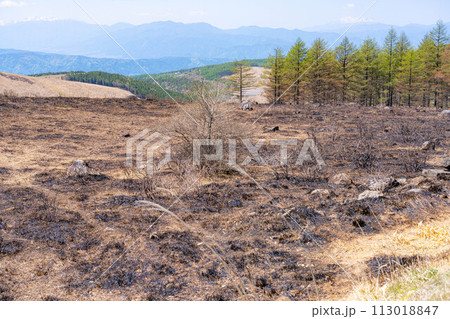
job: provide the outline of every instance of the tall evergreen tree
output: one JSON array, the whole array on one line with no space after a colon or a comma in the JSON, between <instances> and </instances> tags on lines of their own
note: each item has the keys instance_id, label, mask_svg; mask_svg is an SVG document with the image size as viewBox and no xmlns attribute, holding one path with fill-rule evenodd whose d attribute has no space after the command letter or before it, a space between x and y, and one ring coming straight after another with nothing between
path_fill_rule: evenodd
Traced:
<instances>
[{"instance_id":1,"label":"tall evergreen tree","mask_svg":"<svg viewBox=\"0 0 450 319\"><path fill-rule=\"evenodd\" d=\"M401 77L405 77L404 71L406 70L400 69L408 66L403 64L406 57L410 52L412 48L409 40L404 32L402 32L398 39L397 43L395 47L395 52L394 73L394 77L393 82L395 89L403 88L399 82ZM402 102L402 95L404 94L403 89L401 93L399 89L394 95L396 97L394 102L400 105ZM409 62L413 63L415 58L414 54L409 56ZM400 75L400 71L402 74Z\"/></svg>"},{"instance_id":2,"label":"tall evergreen tree","mask_svg":"<svg viewBox=\"0 0 450 319\"><path fill-rule=\"evenodd\" d=\"M404 101L409 108L415 99L421 73L419 61L417 52L412 48L410 48L405 52L403 57L398 68L398 72L397 77L396 86L399 93L399 104L402 105Z\"/></svg>"},{"instance_id":3,"label":"tall evergreen tree","mask_svg":"<svg viewBox=\"0 0 450 319\"><path fill-rule=\"evenodd\" d=\"M327 101L331 101L335 96L337 84L336 62L332 53L328 51L326 42L322 39L316 39L312 47L308 52L305 61L309 68L305 74L308 85L310 89L310 93L312 96L313 103L319 103L321 104Z\"/></svg>"},{"instance_id":4,"label":"tall evergreen tree","mask_svg":"<svg viewBox=\"0 0 450 319\"><path fill-rule=\"evenodd\" d=\"M422 72L419 79L420 81L420 89L422 97L422 106L426 107L430 106L431 100L432 100L431 96L433 84L433 80L435 64L435 56L433 53L433 48L434 44L430 34L426 34L420 44L417 50L420 66Z\"/></svg>"},{"instance_id":5,"label":"tall evergreen tree","mask_svg":"<svg viewBox=\"0 0 450 319\"><path fill-rule=\"evenodd\" d=\"M445 86L445 90L443 96L443 105L446 107L450 106L449 105L450 93L450 44L447 44L444 50L444 52L442 56L442 64L440 74L440 78Z\"/></svg>"},{"instance_id":6,"label":"tall evergreen tree","mask_svg":"<svg viewBox=\"0 0 450 319\"><path fill-rule=\"evenodd\" d=\"M385 85L387 92L386 104L389 106L393 105L394 88L395 70L395 65L396 53L395 49L397 45L397 35L395 30L391 27L385 41L382 53L383 70L385 74L386 79L385 81Z\"/></svg>"},{"instance_id":7,"label":"tall evergreen tree","mask_svg":"<svg viewBox=\"0 0 450 319\"><path fill-rule=\"evenodd\" d=\"M284 80L283 82L284 73L285 57L281 48L274 49L273 55L270 55L267 62L266 67L267 70L264 73L264 77L267 81L266 90L266 94L271 102L277 104L281 102L284 86Z\"/></svg>"},{"instance_id":8,"label":"tall evergreen tree","mask_svg":"<svg viewBox=\"0 0 450 319\"><path fill-rule=\"evenodd\" d=\"M342 101L346 102L349 96L349 91L351 91L352 85L355 79L355 69L356 51L355 47L352 42L351 43L347 37L345 37L335 51L335 56L338 63L338 75L340 79L341 97Z\"/></svg>"},{"instance_id":9,"label":"tall evergreen tree","mask_svg":"<svg viewBox=\"0 0 450 319\"><path fill-rule=\"evenodd\" d=\"M292 96L295 104L299 104L302 93L302 87L305 81L303 77L306 69L305 64L305 60L307 52L308 51L304 42L299 38L294 45L287 54L285 62L285 68L284 72L286 84L289 88L290 85L291 87L288 94Z\"/></svg>"},{"instance_id":10,"label":"tall evergreen tree","mask_svg":"<svg viewBox=\"0 0 450 319\"><path fill-rule=\"evenodd\" d=\"M367 39L356 53L357 59L357 66L358 90L361 103L366 106L374 105L378 102L380 87L380 51L374 39Z\"/></svg>"},{"instance_id":11,"label":"tall evergreen tree","mask_svg":"<svg viewBox=\"0 0 450 319\"><path fill-rule=\"evenodd\" d=\"M245 92L254 84L255 78L252 71L251 67L248 61L242 60L244 61L238 61L234 62L231 71L233 73L229 80L231 87L231 91L238 96L241 103L242 103L244 96Z\"/></svg>"},{"instance_id":12,"label":"tall evergreen tree","mask_svg":"<svg viewBox=\"0 0 450 319\"><path fill-rule=\"evenodd\" d=\"M433 78L434 89L433 87L434 95L434 106L437 107L438 103L439 94L442 88L442 82L437 76L440 69L442 65L442 55L447 44L449 39L447 35L446 25L440 19L436 24L435 28L431 31L430 36L433 43L433 52L435 56L434 59L434 67Z\"/></svg>"}]
</instances>

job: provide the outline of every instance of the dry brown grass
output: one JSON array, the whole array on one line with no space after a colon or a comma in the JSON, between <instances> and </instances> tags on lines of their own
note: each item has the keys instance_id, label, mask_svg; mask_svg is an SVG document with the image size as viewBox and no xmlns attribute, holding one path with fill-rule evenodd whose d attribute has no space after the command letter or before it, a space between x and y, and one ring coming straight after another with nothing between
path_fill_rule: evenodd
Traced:
<instances>
[{"instance_id":1,"label":"dry brown grass","mask_svg":"<svg viewBox=\"0 0 450 319\"><path fill-rule=\"evenodd\" d=\"M349 299L355 300L363 300L404 301L411 300L434 301L449 300L450 296L450 291L448 287L450 280L450 260L449 256L450 230L450 220L447 216L443 219L427 223L421 222L415 227L406 229L400 232L396 231L393 235L393 241L391 245L397 254L404 256L421 256L418 260L412 264L407 266L402 266L397 269L384 278L368 278L360 281L349 296Z\"/></svg>"},{"instance_id":2,"label":"dry brown grass","mask_svg":"<svg viewBox=\"0 0 450 319\"><path fill-rule=\"evenodd\" d=\"M2 73L0 71L0 94L12 97L77 97L100 98L127 98L133 95L129 92L121 89L85 83L68 81L62 80L61 76L52 76L32 77L12 74Z\"/></svg>"},{"instance_id":3,"label":"dry brown grass","mask_svg":"<svg viewBox=\"0 0 450 319\"><path fill-rule=\"evenodd\" d=\"M254 128L252 140L296 138L303 142L313 132L328 168L321 171L294 169L276 174L268 167L253 163L245 169L263 189L252 180L240 175L201 176L186 163L166 167L151 179L143 180L137 173L124 169L126 132L132 136L146 128L157 130L161 123L167 123L179 109L167 102L114 99L39 98L0 97L0 251L0 299L29 300L237 300L243 299L272 300L285 297L294 300L346 299L348 291L364 279L373 278L367 264L375 258L426 256L441 256L447 218L448 181L423 179L413 183L421 173L405 171L401 150L421 148L422 140L407 141L401 136L395 136L391 130L399 120L414 127L417 136L436 138L444 133L432 129L446 124L435 110L398 110L394 115L378 109L347 106L316 108L308 106L297 108L282 105L272 108ZM372 139L377 151L377 160L371 169L354 166L353 159L361 137L357 122L362 119L373 135ZM380 176L405 177L408 183L387 190L383 199L357 201L358 195L367 188L368 180ZM66 176L67 167L76 159L86 160L96 174L85 178L70 178ZM237 104L231 111L233 121L248 127L265 109L258 106L254 112L239 111ZM448 140L441 140L435 152L429 152L428 166L435 167L448 149ZM153 210L145 211L135 203L147 199L173 212L180 220ZM353 182L346 185L334 185L327 182L331 176L340 173L349 174ZM312 196L314 189L327 189L331 196ZM417 187L424 189L424 194L408 194L408 190ZM280 131L269 133L266 127L280 126ZM275 150L264 148L261 155L270 155ZM204 242L211 245L218 254L214 255ZM337 141L346 147L334 147ZM238 290L235 279L240 277ZM249 153L241 149L244 158ZM292 218L285 218L286 210Z\"/></svg>"}]
</instances>

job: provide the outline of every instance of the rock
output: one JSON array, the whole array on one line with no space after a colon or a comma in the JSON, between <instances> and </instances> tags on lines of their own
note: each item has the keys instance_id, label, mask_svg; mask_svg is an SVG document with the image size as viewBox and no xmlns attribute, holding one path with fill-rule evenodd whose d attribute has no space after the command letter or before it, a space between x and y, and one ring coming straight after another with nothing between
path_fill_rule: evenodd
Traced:
<instances>
[{"instance_id":1,"label":"rock","mask_svg":"<svg viewBox=\"0 0 450 319\"><path fill-rule=\"evenodd\" d=\"M450 171L443 170L437 169L425 169L424 171L423 169L422 175L426 177L435 178L443 180L450 180Z\"/></svg>"},{"instance_id":2,"label":"rock","mask_svg":"<svg viewBox=\"0 0 450 319\"><path fill-rule=\"evenodd\" d=\"M334 176L330 178L329 182L336 185L346 185L351 184L352 180L349 175L345 174L346 173L343 173L335 175Z\"/></svg>"},{"instance_id":3,"label":"rock","mask_svg":"<svg viewBox=\"0 0 450 319\"><path fill-rule=\"evenodd\" d=\"M275 132L280 131L280 130L279 126L275 126L275 127L269 129L268 131L271 132Z\"/></svg>"},{"instance_id":4,"label":"rock","mask_svg":"<svg viewBox=\"0 0 450 319\"><path fill-rule=\"evenodd\" d=\"M369 180L368 185L369 190L376 191L384 192L385 190L396 187L400 185L400 183L394 179L390 177L383 177L381 178L373 178Z\"/></svg>"},{"instance_id":5,"label":"rock","mask_svg":"<svg viewBox=\"0 0 450 319\"><path fill-rule=\"evenodd\" d=\"M447 157L443 159L441 163L441 166L445 168L446 170L450 170L450 157Z\"/></svg>"},{"instance_id":6,"label":"rock","mask_svg":"<svg viewBox=\"0 0 450 319\"><path fill-rule=\"evenodd\" d=\"M420 176L410 179L409 184L413 185L417 185L417 186L427 182L427 179L423 176Z\"/></svg>"},{"instance_id":7,"label":"rock","mask_svg":"<svg viewBox=\"0 0 450 319\"><path fill-rule=\"evenodd\" d=\"M419 188L413 188L415 189L411 189L407 191L407 193L414 194L424 194L427 192L423 189Z\"/></svg>"},{"instance_id":8,"label":"rock","mask_svg":"<svg viewBox=\"0 0 450 319\"><path fill-rule=\"evenodd\" d=\"M89 167L87 163L86 163L82 160L78 160L74 162L73 163L67 170L67 175L70 177L80 177L89 175Z\"/></svg>"},{"instance_id":9,"label":"rock","mask_svg":"<svg viewBox=\"0 0 450 319\"><path fill-rule=\"evenodd\" d=\"M406 185L407 183L407 179L405 178L397 178L396 181L401 185Z\"/></svg>"},{"instance_id":10,"label":"rock","mask_svg":"<svg viewBox=\"0 0 450 319\"><path fill-rule=\"evenodd\" d=\"M125 138L127 138L131 137L131 134L127 133L124 132L123 134L122 132L122 136Z\"/></svg>"},{"instance_id":11,"label":"rock","mask_svg":"<svg viewBox=\"0 0 450 319\"><path fill-rule=\"evenodd\" d=\"M450 110L446 110L442 111L439 115L439 116L446 117L450 116Z\"/></svg>"},{"instance_id":12,"label":"rock","mask_svg":"<svg viewBox=\"0 0 450 319\"><path fill-rule=\"evenodd\" d=\"M245 111L249 110L247 111L252 111L253 109L252 104L250 102L246 101L244 101L243 103L242 101L241 108L241 109Z\"/></svg>"},{"instance_id":13,"label":"rock","mask_svg":"<svg viewBox=\"0 0 450 319\"><path fill-rule=\"evenodd\" d=\"M423 151L435 150L436 149L436 145L435 142L429 141L427 141L423 143L422 148Z\"/></svg>"},{"instance_id":14,"label":"rock","mask_svg":"<svg viewBox=\"0 0 450 319\"><path fill-rule=\"evenodd\" d=\"M379 191L372 191L368 190L359 195L358 200L370 199L374 199L378 198L383 197L383 193Z\"/></svg>"},{"instance_id":15,"label":"rock","mask_svg":"<svg viewBox=\"0 0 450 319\"><path fill-rule=\"evenodd\" d=\"M313 191L312 190L311 195L316 196L328 198L332 195L332 194L333 193L326 189L317 189Z\"/></svg>"}]
</instances>

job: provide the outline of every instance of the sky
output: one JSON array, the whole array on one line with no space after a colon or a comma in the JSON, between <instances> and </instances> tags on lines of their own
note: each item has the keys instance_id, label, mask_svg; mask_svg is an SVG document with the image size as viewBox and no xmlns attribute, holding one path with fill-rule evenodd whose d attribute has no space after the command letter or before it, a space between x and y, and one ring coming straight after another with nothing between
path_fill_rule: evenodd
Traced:
<instances>
[{"instance_id":1,"label":"sky","mask_svg":"<svg viewBox=\"0 0 450 319\"><path fill-rule=\"evenodd\" d=\"M176 0L162 0L158 1L148 0L0 0L0 24L34 20L63 20L67 19L95 23L74 2L78 2L93 17L101 24L110 25L121 22L139 24L168 20L186 23L205 22L223 29L254 25L264 27L298 29L304 29L320 25L340 23L353 23L374 2L374 6L360 19L365 22L375 22L393 25L404 25L412 23L431 25L441 18L444 22L450 21L450 0L291 0Z\"/></svg>"}]
</instances>

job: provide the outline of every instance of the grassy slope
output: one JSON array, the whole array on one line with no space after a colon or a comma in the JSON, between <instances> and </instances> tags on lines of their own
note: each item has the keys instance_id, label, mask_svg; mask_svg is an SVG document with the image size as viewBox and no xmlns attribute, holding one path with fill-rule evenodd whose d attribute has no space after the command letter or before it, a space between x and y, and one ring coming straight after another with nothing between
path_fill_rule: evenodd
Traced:
<instances>
[{"instance_id":1,"label":"grassy slope","mask_svg":"<svg viewBox=\"0 0 450 319\"><path fill-rule=\"evenodd\" d=\"M147 75L141 75L132 77L135 79L153 83L153 79L154 79L164 87L168 89L180 92L188 91L192 80L200 79L204 79L208 81L220 81L223 77L231 75L232 62L190 69L189 69L166 73L152 75L152 79ZM254 60L248 60L251 66L256 67L261 67L265 64L266 60L262 59L258 59Z\"/></svg>"}]
</instances>

